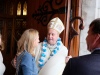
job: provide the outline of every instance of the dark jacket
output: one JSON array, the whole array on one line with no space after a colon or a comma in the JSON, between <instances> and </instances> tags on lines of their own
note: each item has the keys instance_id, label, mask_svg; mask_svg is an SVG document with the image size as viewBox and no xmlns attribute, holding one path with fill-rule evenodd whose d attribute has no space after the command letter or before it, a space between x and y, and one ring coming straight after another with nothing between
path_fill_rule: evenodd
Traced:
<instances>
[{"instance_id":1,"label":"dark jacket","mask_svg":"<svg viewBox=\"0 0 100 75\"><path fill-rule=\"evenodd\" d=\"M16 75L38 75L38 71L35 61L35 57L34 57L29 53L25 50L17 57L16 70Z\"/></svg>"},{"instance_id":2,"label":"dark jacket","mask_svg":"<svg viewBox=\"0 0 100 75\"><path fill-rule=\"evenodd\" d=\"M100 75L100 50L96 50L90 54L86 55L73 58L70 59L66 66L64 70L63 75Z\"/></svg>"}]
</instances>

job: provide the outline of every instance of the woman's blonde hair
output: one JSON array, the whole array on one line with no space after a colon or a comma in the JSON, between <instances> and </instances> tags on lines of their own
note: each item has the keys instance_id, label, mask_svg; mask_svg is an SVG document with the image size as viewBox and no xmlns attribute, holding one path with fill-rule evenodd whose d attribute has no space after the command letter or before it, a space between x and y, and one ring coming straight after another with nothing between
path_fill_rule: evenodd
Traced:
<instances>
[{"instance_id":1,"label":"woman's blonde hair","mask_svg":"<svg viewBox=\"0 0 100 75\"><path fill-rule=\"evenodd\" d=\"M18 55L24 51L25 49L27 51L34 56L34 48L35 48L33 43L38 36L39 36L39 32L35 29L29 29L25 30L18 42L17 45L18 46L17 55Z\"/></svg>"},{"instance_id":2,"label":"woman's blonde hair","mask_svg":"<svg viewBox=\"0 0 100 75\"><path fill-rule=\"evenodd\" d=\"M3 43L1 32L0 34L1 43L0 46L0 50L4 50L4 41Z\"/></svg>"}]
</instances>

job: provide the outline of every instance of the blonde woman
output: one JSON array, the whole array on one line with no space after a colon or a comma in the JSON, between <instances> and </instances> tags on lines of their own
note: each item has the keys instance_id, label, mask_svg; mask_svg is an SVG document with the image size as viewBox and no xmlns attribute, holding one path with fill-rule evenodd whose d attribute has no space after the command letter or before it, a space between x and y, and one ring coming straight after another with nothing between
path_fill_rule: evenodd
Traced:
<instances>
[{"instance_id":1,"label":"blonde woman","mask_svg":"<svg viewBox=\"0 0 100 75\"><path fill-rule=\"evenodd\" d=\"M2 41L2 37L0 33L0 75L3 75L5 71L5 65L3 63L3 57L1 51L4 50L4 46Z\"/></svg>"},{"instance_id":2,"label":"blonde woman","mask_svg":"<svg viewBox=\"0 0 100 75\"><path fill-rule=\"evenodd\" d=\"M37 45L38 47L39 39L39 34L37 30L33 29L29 29L25 31L22 35L17 44L18 46L17 55L16 70L16 75L38 75L38 69L35 63L35 55L33 50L34 50Z\"/></svg>"}]
</instances>

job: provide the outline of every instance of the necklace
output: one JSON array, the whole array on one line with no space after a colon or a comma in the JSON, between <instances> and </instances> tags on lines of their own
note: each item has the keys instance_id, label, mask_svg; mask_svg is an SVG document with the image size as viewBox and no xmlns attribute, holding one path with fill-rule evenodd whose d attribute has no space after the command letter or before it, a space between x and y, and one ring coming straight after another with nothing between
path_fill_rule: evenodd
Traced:
<instances>
[{"instance_id":1,"label":"necklace","mask_svg":"<svg viewBox=\"0 0 100 75\"><path fill-rule=\"evenodd\" d=\"M42 45L42 51L39 61L39 65L37 65L41 68L45 65L46 61L47 51L48 44L47 46L48 42L47 44L47 39L45 38ZM48 59L49 59L56 54L59 50L59 48L62 42L61 43L61 38L58 38L56 45L58 45L53 49L55 50L51 51L51 53Z\"/></svg>"}]
</instances>

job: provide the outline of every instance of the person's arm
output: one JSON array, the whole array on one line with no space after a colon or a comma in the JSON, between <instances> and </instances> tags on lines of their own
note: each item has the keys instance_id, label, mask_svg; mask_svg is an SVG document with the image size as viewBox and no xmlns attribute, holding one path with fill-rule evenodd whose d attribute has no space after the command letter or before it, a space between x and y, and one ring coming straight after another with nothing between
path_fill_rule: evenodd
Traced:
<instances>
[{"instance_id":1,"label":"person's arm","mask_svg":"<svg viewBox=\"0 0 100 75\"><path fill-rule=\"evenodd\" d=\"M11 62L12 65L15 69L16 67L16 55Z\"/></svg>"}]
</instances>

